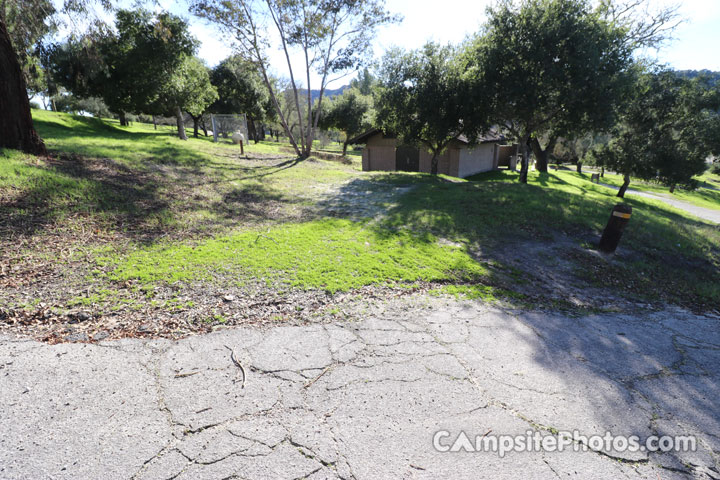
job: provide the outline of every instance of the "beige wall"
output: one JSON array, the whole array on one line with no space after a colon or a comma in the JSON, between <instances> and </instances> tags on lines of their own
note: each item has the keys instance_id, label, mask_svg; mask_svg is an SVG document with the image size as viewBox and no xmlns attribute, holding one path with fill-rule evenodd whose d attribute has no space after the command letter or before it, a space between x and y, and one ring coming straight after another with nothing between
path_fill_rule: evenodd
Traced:
<instances>
[{"instance_id":1,"label":"beige wall","mask_svg":"<svg viewBox=\"0 0 720 480\"><path fill-rule=\"evenodd\" d=\"M460 150L459 166L458 177L464 178L478 173L490 171L495 168L496 150L496 144L492 143L486 143L470 148L464 148Z\"/></svg>"},{"instance_id":2,"label":"beige wall","mask_svg":"<svg viewBox=\"0 0 720 480\"><path fill-rule=\"evenodd\" d=\"M384 138L382 134L376 134L368 139L368 141L363 151L362 164L364 171L378 170L383 171L396 171L396 148L397 140L393 138Z\"/></svg>"},{"instance_id":3,"label":"beige wall","mask_svg":"<svg viewBox=\"0 0 720 480\"><path fill-rule=\"evenodd\" d=\"M496 168L500 152L503 147L499 147L494 143L482 144L470 149L465 145L454 141L438 159L438 173L458 177L465 177L478 173L492 170ZM396 152L397 140L393 138L386 138L381 134L376 134L368 139L362 155L362 166L364 171L396 171ZM419 153L419 172L431 173L431 165L432 155L429 151L421 149Z\"/></svg>"},{"instance_id":4,"label":"beige wall","mask_svg":"<svg viewBox=\"0 0 720 480\"><path fill-rule=\"evenodd\" d=\"M443 174L453 176L458 176L460 153L461 152L460 145L453 142L438 159L438 174ZM431 171L432 153L426 150L420 150L419 168L419 172L430 173Z\"/></svg>"}]
</instances>

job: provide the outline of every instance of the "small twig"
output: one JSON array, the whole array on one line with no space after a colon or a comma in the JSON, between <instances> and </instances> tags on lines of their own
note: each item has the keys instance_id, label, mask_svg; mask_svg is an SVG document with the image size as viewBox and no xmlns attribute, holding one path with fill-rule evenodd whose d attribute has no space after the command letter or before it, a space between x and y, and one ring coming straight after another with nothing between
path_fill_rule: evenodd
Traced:
<instances>
[{"instance_id":1,"label":"small twig","mask_svg":"<svg viewBox=\"0 0 720 480\"><path fill-rule=\"evenodd\" d=\"M174 378L183 378L187 377L200 373L199 371L195 371L195 372L182 373L176 374Z\"/></svg>"},{"instance_id":2,"label":"small twig","mask_svg":"<svg viewBox=\"0 0 720 480\"><path fill-rule=\"evenodd\" d=\"M258 235L255 240L255 242L256 244L260 237L263 237L272 241L277 245L279 245L279 243L274 239L266 235L262 234L258 234Z\"/></svg>"},{"instance_id":3,"label":"small twig","mask_svg":"<svg viewBox=\"0 0 720 480\"><path fill-rule=\"evenodd\" d=\"M306 389L313 385L316 382L324 375L336 365L337 364L332 364L328 366L327 366L320 374L310 381L305 384L303 388Z\"/></svg>"},{"instance_id":4,"label":"small twig","mask_svg":"<svg viewBox=\"0 0 720 480\"><path fill-rule=\"evenodd\" d=\"M241 389L244 389L246 381L247 375L246 377L246 372L243 366L239 361L237 358L233 349L226 345L225 344L225 348L227 348L231 353L230 357L233 363L239 368L242 373L243 377L242 380Z\"/></svg>"}]
</instances>

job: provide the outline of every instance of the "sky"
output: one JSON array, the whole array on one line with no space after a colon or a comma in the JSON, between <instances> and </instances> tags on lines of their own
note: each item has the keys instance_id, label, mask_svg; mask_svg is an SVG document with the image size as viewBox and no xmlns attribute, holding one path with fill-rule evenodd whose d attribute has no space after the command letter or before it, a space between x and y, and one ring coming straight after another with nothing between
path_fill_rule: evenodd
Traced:
<instances>
[{"instance_id":1,"label":"sky","mask_svg":"<svg viewBox=\"0 0 720 480\"><path fill-rule=\"evenodd\" d=\"M485 18L485 9L493 0L387 0L386 7L390 12L402 15L404 19L401 23L380 28L374 44L374 56L379 59L386 50L394 46L410 49L421 47L428 40L444 43L460 43L468 36L478 31ZM674 69L706 69L720 71L720 0L682 0L675 2L680 4L680 14L685 20L674 33L674 39L657 52L646 52L650 56ZM158 0L156 10L167 9L189 20L191 32L202 42L197 55L212 67L232 53L232 40L207 23L188 14L185 2L176 2L169 0ZM277 49L270 52L271 65L275 74L287 77L287 69L282 53ZM650 0L652 7L667 5L671 0ZM341 83L347 83L347 78L331 88L341 87ZM317 78L312 81L317 85Z\"/></svg>"}]
</instances>

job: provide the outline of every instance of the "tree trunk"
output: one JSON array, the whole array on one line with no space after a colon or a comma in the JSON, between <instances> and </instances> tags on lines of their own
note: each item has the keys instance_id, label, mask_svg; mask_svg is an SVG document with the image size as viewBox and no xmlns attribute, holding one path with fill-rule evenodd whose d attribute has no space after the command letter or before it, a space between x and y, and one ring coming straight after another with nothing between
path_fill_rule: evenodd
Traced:
<instances>
[{"instance_id":1,"label":"tree trunk","mask_svg":"<svg viewBox=\"0 0 720 480\"><path fill-rule=\"evenodd\" d=\"M187 112L190 116L193 121L193 137L195 138L199 138L199 124L201 116L202 115L196 116L193 115L189 112Z\"/></svg>"},{"instance_id":2,"label":"tree trunk","mask_svg":"<svg viewBox=\"0 0 720 480\"><path fill-rule=\"evenodd\" d=\"M557 137L550 137L548 144L544 150L542 148L537 137L532 136L530 145L536 158L536 169L540 172L548 173L548 164L549 154L553 151L557 141Z\"/></svg>"},{"instance_id":3,"label":"tree trunk","mask_svg":"<svg viewBox=\"0 0 720 480\"><path fill-rule=\"evenodd\" d=\"M126 117L126 115L124 111L121 111L119 114L119 121L121 126L127 126L128 124Z\"/></svg>"},{"instance_id":4,"label":"tree trunk","mask_svg":"<svg viewBox=\"0 0 720 480\"><path fill-rule=\"evenodd\" d=\"M604 177L604 175L605 169L603 165L601 168L600 177Z\"/></svg>"},{"instance_id":5,"label":"tree trunk","mask_svg":"<svg viewBox=\"0 0 720 480\"><path fill-rule=\"evenodd\" d=\"M628 187L630 182L630 178L629 175L624 175L624 180L623 184L618 192L617 197L624 198L624 196Z\"/></svg>"},{"instance_id":6,"label":"tree trunk","mask_svg":"<svg viewBox=\"0 0 720 480\"><path fill-rule=\"evenodd\" d=\"M204 116L202 117L201 118L201 122L200 120L202 131L203 129L204 136L207 137L209 136L207 130L206 124Z\"/></svg>"},{"instance_id":7,"label":"tree trunk","mask_svg":"<svg viewBox=\"0 0 720 480\"><path fill-rule=\"evenodd\" d=\"M670 192L672 194L674 193L676 186L677 185L673 184L670 187L669 193Z\"/></svg>"},{"instance_id":8,"label":"tree trunk","mask_svg":"<svg viewBox=\"0 0 720 480\"><path fill-rule=\"evenodd\" d=\"M437 175L438 173L438 169L439 157L437 152L433 151L433 156L431 160L431 174L433 175Z\"/></svg>"},{"instance_id":9,"label":"tree trunk","mask_svg":"<svg viewBox=\"0 0 720 480\"><path fill-rule=\"evenodd\" d=\"M254 120L252 116L248 115L247 118L248 142L252 140L255 140L257 144L256 136L256 133Z\"/></svg>"},{"instance_id":10,"label":"tree trunk","mask_svg":"<svg viewBox=\"0 0 720 480\"><path fill-rule=\"evenodd\" d=\"M521 167L519 181L522 183L527 184L528 182L529 158L529 154L528 150L530 142L529 134L520 140L521 158Z\"/></svg>"},{"instance_id":11,"label":"tree trunk","mask_svg":"<svg viewBox=\"0 0 720 480\"><path fill-rule=\"evenodd\" d=\"M578 161L576 165L577 171L577 173L581 174L582 172L582 162Z\"/></svg>"},{"instance_id":12,"label":"tree trunk","mask_svg":"<svg viewBox=\"0 0 720 480\"><path fill-rule=\"evenodd\" d=\"M57 108L54 96L50 98L51 105L51 109L53 112L57 112L58 111Z\"/></svg>"},{"instance_id":13,"label":"tree trunk","mask_svg":"<svg viewBox=\"0 0 720 480\"><path fill-rule=\"evenodd\" d=\"M347 151L348 144L346 140L344 143L343 141L343 146L342 155L346 157Z\"/></svg>"},{"instance_id":14,"label":"tree trunk","mask_svg":"<svg viewBox=\"0 0 720 480\"><path fill-rule=\"evenodd\" d=\"M157 125L156 116L154 115L152 115L152 119L153 125L155 130L157 130Z\"/></svg>"},{"instance_id":15,"label":"tree trunk","mask_svg":"<svg viewBox=\"0 0 720 480\"><path fill-rule=\"evenodd\" d=\"M34 128L25 82L17 56L12 46L4 21L0 18L0 148L18 149L28 153L39 155L47 154L45 145L36 132Z\"/></svg>"},{"instance_id":16,"label":"tree trunk","mask_svg":"<svg viewBox=\"0 0 720 480\"><path fill-rule=\"evenodd\" d=\"M176 116L178 132L178 137L182 140L187 140L187 136L185 130L183 114L181 109L178 105L176 108Z\"/></svg>"}]
</instances>

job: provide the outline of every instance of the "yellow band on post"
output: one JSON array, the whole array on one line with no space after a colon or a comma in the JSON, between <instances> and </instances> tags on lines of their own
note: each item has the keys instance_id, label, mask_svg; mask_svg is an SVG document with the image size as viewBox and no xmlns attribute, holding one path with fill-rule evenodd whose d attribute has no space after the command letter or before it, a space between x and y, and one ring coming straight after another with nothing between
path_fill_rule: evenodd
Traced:
<instances>
[{"instance_id":1,"label":"yellow band on post","mask_svg":"<svg viewBox=\"0 0 720 480\"><path fill-rule=\"evenodd\" d=\"M631 216L632 215L628 213L624 213L615 211L612 215L618 217L626 219L629 219Z\"/></svg>"}]
</instances>

